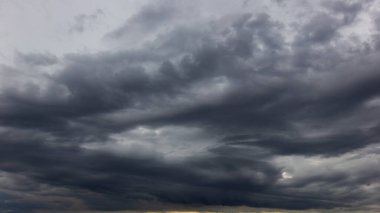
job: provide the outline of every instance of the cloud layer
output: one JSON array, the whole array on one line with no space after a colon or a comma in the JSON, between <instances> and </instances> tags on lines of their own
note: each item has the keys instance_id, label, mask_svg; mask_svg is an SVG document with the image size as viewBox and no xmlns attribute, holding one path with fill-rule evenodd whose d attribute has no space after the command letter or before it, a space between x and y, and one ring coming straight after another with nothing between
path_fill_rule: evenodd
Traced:
<instances>
[{"instance_id":1,"label":"cloud layer","mask_svg":"<svg viewBox=\"0 0 380 213\"><path fill-rule=\"evenodd\" d=\"M110 46L99 52L73 52L58 56L53 52L17 50L14 63L3 63L0 68L0 186L0 208L12 212L32 212L38 210L159 210L194 209L212 206L242 206L291 210L326 209L379 210L380 170L376 169L380 160L379 140L380 126L379 18L378 1L334 1L206 1L161 1L149 2L131 15L123 23L108 30L98 41ZM102 22L102 18L110 15L108 9L100 8L93 13L79 14L74 17L77 23L68 22L67 34L80 34Z\"/></svg>"}]
</instances>

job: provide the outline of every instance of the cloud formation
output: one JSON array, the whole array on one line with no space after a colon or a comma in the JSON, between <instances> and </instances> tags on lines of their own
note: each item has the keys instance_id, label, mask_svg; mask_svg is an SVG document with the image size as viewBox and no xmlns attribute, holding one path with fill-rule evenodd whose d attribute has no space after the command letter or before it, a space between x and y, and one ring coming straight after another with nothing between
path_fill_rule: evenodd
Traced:
<instances>
[{"instance_id":1,"label":"cloud formation","mask_svg":"<svg viewBox=\"0 0 380 213\"><path fill-rule=\"evenodd\" d=\"M184 2L164 1L148 2L121 24L110 29L98 42L113 42L110 48L96 52L72 52L59 57L51 53L17 51L14 64L2 64L0 68L0 179L0 208L10 212L28 212L62 210L168 210L201 209L214 206L219 206L298 210L320 209L379 210L380 170L376 169L380 159L379 142L380 115L379 28L377 1L335 1L271 1L236 1ZM100 15L107 17L108 8L90 15L76 16L75 31L84 31L85 22L95 19Z\"/></svg>"}]
</instances>

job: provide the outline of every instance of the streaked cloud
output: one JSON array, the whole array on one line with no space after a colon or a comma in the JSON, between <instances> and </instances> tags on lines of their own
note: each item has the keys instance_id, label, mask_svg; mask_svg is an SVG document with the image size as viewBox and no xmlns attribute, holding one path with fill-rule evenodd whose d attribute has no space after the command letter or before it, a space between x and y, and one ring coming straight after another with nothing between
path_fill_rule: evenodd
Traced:
<instances>
[{"instance_id":1,"label":"streaked cloud","mask_svg":"<svg viewBox=\"0 0 380 213\"><path fill-rule=\"evenodd\" d=\"M379 211L380 170L376 169L380 161L379 140L380 93L379 52L379 0L356 1L231 1L225 0L197 1L88 1L82 0L65 2L57 1L6 1L1 3L0 56L0 198L0 210L11 212L169 212L371 212Z\"/></svg>"}]
</instances>

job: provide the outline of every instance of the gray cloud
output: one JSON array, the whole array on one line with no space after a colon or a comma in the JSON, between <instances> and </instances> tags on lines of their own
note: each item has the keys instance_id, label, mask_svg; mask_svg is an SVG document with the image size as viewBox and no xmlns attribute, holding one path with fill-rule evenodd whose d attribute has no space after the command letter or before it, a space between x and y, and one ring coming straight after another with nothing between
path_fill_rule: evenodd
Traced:
<instances>
[{"instance_id":1,"label":"gray cloud","mask_svg":"<svg viewBox=\"0 0 380 213\"><path fill-rule=\"evenodd\" d=\"M69 31L70 32L74 32L81 33L88 29L90 27L104 14L103 10L99 9L97 10L91 14L80 14L74 17L74 23L70 26Z\"/></svg>"},{"instance_id":2,"label":"gray cloud","mask_svg":"<svg viewBox=\"0 0 380 213\"><path fill-rule=\"evenodd\" d=\"M159 30L160 29L168 27L174 21L179 18L179 16L185 11L180 11L175 1L162 1L156 3L145 6L136 14L133 15L125 21L125 23L118 28L106 34L105 38L111 41L115 39L131 40L133 42L138 42L142 39Z\"/></svg>"},{"instance_id":3,"label":"gray cloud","mask_svg":"<svg viewBox=\"0 0 380 213\"><path fill-rule=\"evenodd\" d=\"M376 209L380 198L377 194L379 171L373 168L380 158L377 151L380 107L378 62L379 52L375 42L347 39L344 29L350 27L351 31L361 34L354 24L370 3L322 2L294 26L269 11L258 14L243 10L238 13L210 17L206 16L191 24L173 21L177 18L184 19L180 13L185 5L171 5L169 0L146 6L126 21L124 25L108 34L107 38L122 44L129 41L128 33L144 34L162 27L166 27L138 48L92 53L72 53L59 58L52 55L18 53L18 59L23 66L2 66L0 73L0 197L10 203L0 203L0 208L17 212L32 212L37 209L52 210L118 210L187 209L209 206L245 206L297 210L342 208L353 209ZM43 70L54 64L60 64L53 70ZM304 6L290 8L304 10Z\"/></svg>"},{"instance_id":4,"label":"gray cloud","mask_svg":"<svg viewBox=\"0 0 380 213\"><path fill-rule=\"evenodd\" d=\"M58 58L55 55L47 53L46 54L40 53L32 53L30 54L18 53L15 60L17 64L18 63L22 63L25 64L29 66L47 66L56 64L58 62Z\"/></svg>"}]
</instances>

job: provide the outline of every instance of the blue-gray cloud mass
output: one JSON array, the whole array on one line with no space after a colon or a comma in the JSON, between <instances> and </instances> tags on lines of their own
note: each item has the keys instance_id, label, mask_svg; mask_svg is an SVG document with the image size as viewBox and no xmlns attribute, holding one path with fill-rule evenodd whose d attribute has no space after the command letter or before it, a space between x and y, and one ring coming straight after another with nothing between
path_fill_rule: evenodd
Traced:
<instances>
[{"instance_id":1,"label":"blue-gray cloud mass","mask_svg":"<svg viewBox=\"0 0 380 213\"><path fill-rule=\"evenodd\" d=\"M228 9L228 2L211 1L204 4L165 0L150 2L125 18L123 24L110 29L99 41L107 43L112 47L94 52L72 52L60 55L42 50L33 52L20 49L15 53L14 63L2 63L0 70L0 209L5 212L37 212L41 210L170 210L193 209L216 206L264 208L289 210L334 209L380 211L380 171L378 167L380 159L380 69L379 11L376 1L267 1L263 10L254 9L259 2L252 1L236 2L239 9ZM77 15L77 23L71 27L70 36L78 36L85 31L87 22L107 16L108 10L101 8L91 15Z\"/></svg>"}]
</instances>

